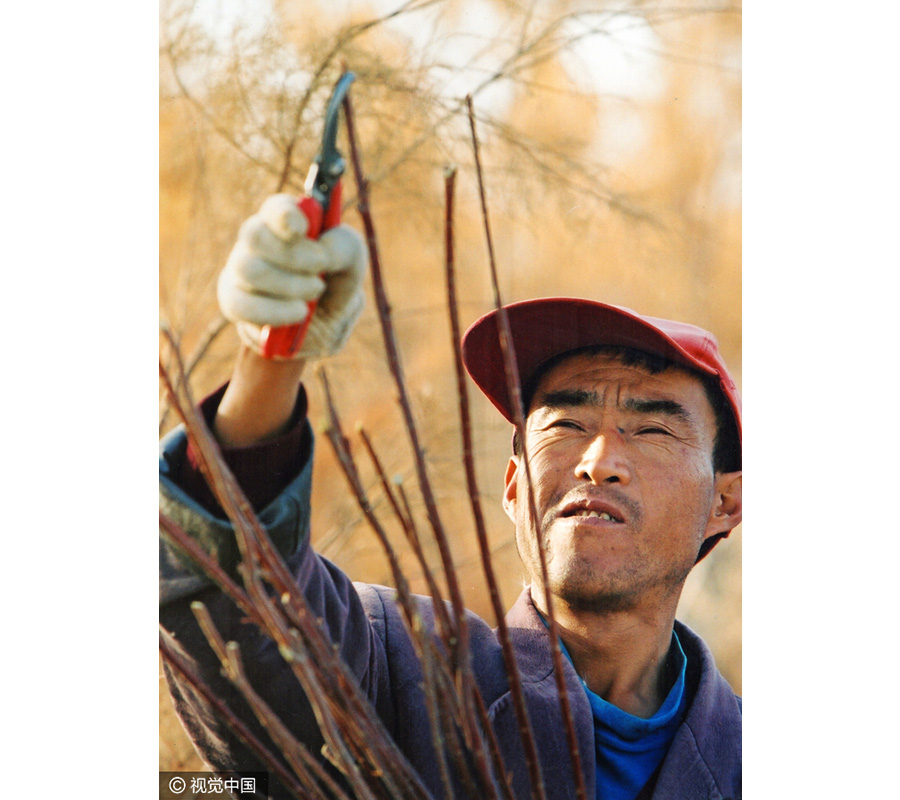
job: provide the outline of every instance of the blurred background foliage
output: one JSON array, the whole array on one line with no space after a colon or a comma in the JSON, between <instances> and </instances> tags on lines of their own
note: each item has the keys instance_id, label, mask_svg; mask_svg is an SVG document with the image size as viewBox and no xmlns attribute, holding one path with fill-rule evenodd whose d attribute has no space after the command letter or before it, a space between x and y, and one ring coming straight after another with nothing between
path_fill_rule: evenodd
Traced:
<instances>
[{"instance_id":1,"label":"blurred background foliage","mask_svg":"<svg viewBox=\"0 0 900 800\"><path fill-rule=\"evenodd\" d=\"M238 339L217 312L215 282L241 223L275 190L299 194L321 135L323 107L344 66L358 75L351 92L384 271L406 375L446 526L456 531L454 553L467 606L491 619L464 484L444 272L444 169L458 166L454 221L459 314L466 326L494 304L464 97L473 97L503 302L553 295L582 296L700 325L714 332L740 385L741 359L741 7L734 2L693 3L579 0L232 0L228 2L163 0L160 6L160 312L190 367L190 383L197 400L227 379ZM403 480L414 503L413 471L370 293L368 306L347 349L324 365L347 431L358 421L369 433L389 474ZM693 571L678 616L707 639L726 678L741 692L741 528ZM385 558L363 519L326 442L320 439L315 470L313 534L317 548L360 581L391 583ZM499 503L510 438L508 426L470 384L479 475L503 601L510 606L524 583L510 524ZM161 688L160 769L196 765ZM314 427L325 418L320 384L311 373L307 382ZM345 221L361 230L350 170L344 185ZM160 394L160 432L177 423ZM414 591L427 591L411 557L407 569ZM384 507L374 474L368 474L374 502Z\"/></svg>"}]
</instances>

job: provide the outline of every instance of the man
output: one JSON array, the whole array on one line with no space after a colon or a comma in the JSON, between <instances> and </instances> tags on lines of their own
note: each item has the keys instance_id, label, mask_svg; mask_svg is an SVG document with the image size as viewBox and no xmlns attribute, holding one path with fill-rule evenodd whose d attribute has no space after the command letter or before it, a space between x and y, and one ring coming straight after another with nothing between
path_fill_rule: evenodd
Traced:
<instances>
[{"instance_id":1,"label":"man","mask_svg":"<svg viewBox=\"0 0 900 800\"><path fill-rule=\"evenodd\" d=\"M645 317L605 304L573 299L545 299L510 305L507 310L527 414L523 437L516 436L505 479L503 506L515 525L518 550L532 582L506 617L520 670L547 794L553 799L576 796L552 668L547 609L551 603L566 658L564 668L587 791L600 798L736 798L741 796L741 707L700 639L674 618L679 596L690 569L741 520L740 398L711 335L689 325ZM237 325L243 343L229 385L202 406L230 464L306 595L406 757L436 798L443 792L420 692L421 669L389 589L357 585L314 554L308 540L312 439L300 380L305 361L331 354L342 347L360 310L365 257L359 238L343 225L314 242L305 239L306 221L288 196L275 196L244 226L219 282L221 308ZM233 694L219 675L218 663L196 629L187 604L199 596L244 652L254 654L252 670L270 703L315 753L322 744L313 715L279 655L248 628L228 601L162 547L161 619L220 695ZM179 430L163 441L160 508L220 559L233 559L230 528L198 474L183 435ZM532 796L496 635L477 619L472 626L473 667L517 798ZM256 762L186 686L170 676L175 705L205 759L217 770L250 769ZM496 312L474 323L463 340L463 356L471 377L508 420L516 415L507 387ZM281 360L261 357L266 328L302 320L312 299L319 302L300 351ZM538 540L546 554L547 580L543 579Z\"/></svg>"}]
</instances>

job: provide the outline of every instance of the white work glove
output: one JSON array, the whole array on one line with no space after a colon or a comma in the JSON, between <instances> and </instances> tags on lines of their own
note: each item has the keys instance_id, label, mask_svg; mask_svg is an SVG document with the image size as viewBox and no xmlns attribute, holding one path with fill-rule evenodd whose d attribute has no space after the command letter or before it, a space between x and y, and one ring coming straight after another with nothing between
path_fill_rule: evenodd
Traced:
<instances>
[{"instance_id":1,"label":"white work glove","mask_svg":"<svg viewBox=\"0 0 900 800\"><path fill-rule=\"evenodd\" d=\"M306 238L309 223L292 195L278 194L268 198L257 213L242 225L235 245L218 280L218 298L223 314L235 324L243 342L260 354L262 326L277 327L301 322L307 317L309 301L318 300L318 304L300 349L292 358L314 359L332 355L342 348L362 310L364 302L362 284L367 264L367 252L359 233L343 224L324 232L317 241Z\"/></svg>"}]
</instances>

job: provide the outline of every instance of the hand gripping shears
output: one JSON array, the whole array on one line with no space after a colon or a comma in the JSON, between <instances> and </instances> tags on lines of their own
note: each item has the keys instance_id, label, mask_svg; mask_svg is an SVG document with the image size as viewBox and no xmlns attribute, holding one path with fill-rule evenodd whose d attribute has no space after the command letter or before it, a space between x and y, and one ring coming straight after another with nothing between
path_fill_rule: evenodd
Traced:
<instances>
[{"instance_id":1,"label":"hand gripping shears","mask_svg":"<svg viewBox=\"0 0 900 800\"><path fill-rule=\"evenodd\" d=\"M307 238L318 239L322 232L340 224L342 187L341 180L346 164L336 145L338 126L341 104L356 76L351 72L345 72L335 86L326 110L324 129L321 147L310 168L304 188L306 194L298 200L298 206L309 222ZM299 323L279 327L263 326L260 342L262 354L264 358L291 357L299 350L316 309L317 301L309 301L307 316Z\"/></svg>"}]
</instances>

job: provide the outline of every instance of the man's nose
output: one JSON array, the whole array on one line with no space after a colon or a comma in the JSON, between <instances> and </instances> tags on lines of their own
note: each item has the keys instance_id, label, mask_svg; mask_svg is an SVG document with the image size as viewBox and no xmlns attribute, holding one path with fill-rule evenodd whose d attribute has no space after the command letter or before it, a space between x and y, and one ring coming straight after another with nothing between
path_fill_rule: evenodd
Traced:
<instances>
[{"instance_id":1,"label":"man's nose","mask_svg":"<svg viewBox=\"0 0 900 800\"><path fill-rule=\"evenodd\" d=\"M626 485L631 482L632 475L631 468L624 454L621 434L616 431L599 434L588 444L576 469L577 477L588 480L597 485L604 483L619 483Z\"/></svg>"}]
</instances>

